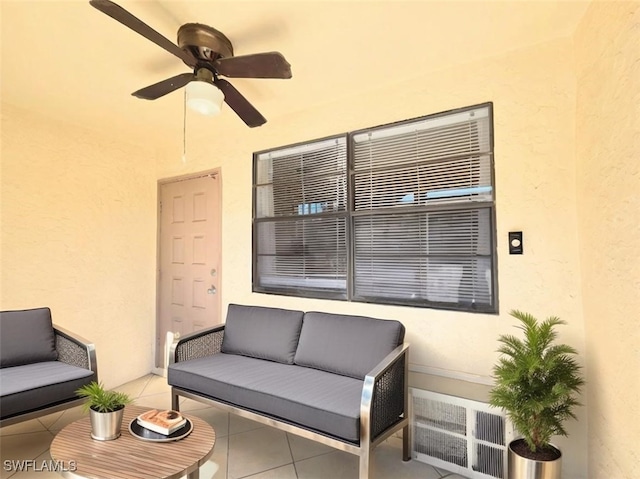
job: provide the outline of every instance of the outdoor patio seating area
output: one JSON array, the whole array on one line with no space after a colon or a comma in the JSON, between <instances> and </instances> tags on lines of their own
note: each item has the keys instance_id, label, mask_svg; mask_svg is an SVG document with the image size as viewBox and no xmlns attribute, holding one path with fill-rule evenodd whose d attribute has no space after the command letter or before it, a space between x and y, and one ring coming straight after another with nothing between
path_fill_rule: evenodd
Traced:
<instances>
[{"instance_id":1,"label":"outdoor patio seating area","mask_svg":"<svg viewBox=\"0 0 640 479\"><path fill-rule=\"evenodd\" d=\"M211 462L200 468L201 479L312 479L354 479L358 477L358 457L221 411L194 401L184 400L180 408L185 414L198 416L213 426L216 433L216 442ZM48 450L55 434L67 425L85 415L80 406L65 411L0 429L0 448L4 467L0 474L0 479L60 479L57 472L36 471L11 472L6 470L5 460L33 460L35 466L51 459ZM392 437L373 451L373 466L377 478L410 479L463 479L459 476L414 460L407 462L401 460L402 439ZM134 396L136 405L167 409L170 403L170 389L164 376L148 375L115 388Z\"/></svg>"}]
</instances>

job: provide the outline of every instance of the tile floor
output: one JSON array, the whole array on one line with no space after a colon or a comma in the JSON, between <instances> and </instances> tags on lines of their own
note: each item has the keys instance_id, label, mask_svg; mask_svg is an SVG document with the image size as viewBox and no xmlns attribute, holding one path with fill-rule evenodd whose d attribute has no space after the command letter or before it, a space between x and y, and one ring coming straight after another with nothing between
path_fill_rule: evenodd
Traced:
<instances>
[{"instance_id":1,"label":"tile floor","mask_svg":"<svg viewBox=\"0 0 640 479\"><path fill-rule=\"evenodd\" d=\"M210 462L201 467L200 479L233 479L358 479L358 457L221 411L191 400L185 400L181 405L181 410L200 417L210 423L216 431L216 442L214 452ZM35 460L37 465L50 459L49 448L55 434L68 424L85 415L79 407L0 429L0 479L52 479L61 477L57 473L44 471L14 472L6 471L4 465L6 460ZM460 476L414 460L405 463L401 459L401 439L393 437L374 449L374 466L377 479L465 479ZM169 388L164 377L153 375L148 375L116 388L136 398L135 404L149 407L166 409L170 407Z\"/></svg>"}]
</instances>

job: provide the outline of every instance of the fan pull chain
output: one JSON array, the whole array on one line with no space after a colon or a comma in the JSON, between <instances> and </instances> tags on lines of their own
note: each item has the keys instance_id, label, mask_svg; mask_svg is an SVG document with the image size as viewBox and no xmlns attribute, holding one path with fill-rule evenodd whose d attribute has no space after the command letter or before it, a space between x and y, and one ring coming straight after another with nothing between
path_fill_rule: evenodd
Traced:
<instances>
[{"instance_id":1,"label":"fan pull chain","mask_svg":"<svg viewBox=\"0 0 640 479\"><path fill-rule=\"evenodd\" d=\"M184 89L183 112L183 146L182 163L185 164L187 160L186 155L186 121L187 111L186 106L187 96L186 89Z\"/></svg>"}]
</instances>

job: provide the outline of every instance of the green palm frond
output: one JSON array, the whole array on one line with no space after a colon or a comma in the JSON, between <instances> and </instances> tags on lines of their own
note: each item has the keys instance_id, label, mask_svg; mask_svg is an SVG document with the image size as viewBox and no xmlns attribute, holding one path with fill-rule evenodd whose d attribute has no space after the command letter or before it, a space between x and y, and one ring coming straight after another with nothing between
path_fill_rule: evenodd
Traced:
<instances>
[{"instance_id":1,"label":"green palm frond","mask_svg":"<svg viewBox=\"0 0 640 479\"><path fill-rule=\"evenodd\" d=\"M83 406L86 412L90 409L100 412L111 412L117 410L126 405L131 403L132 399L126 394L121 392L106 390L101 383L94 381L76 390L76 396L88 398Z\"/></svg>"},{"instance_id":2,"label":"green palm frond","mask_svg":"<svg viewBox=\"0 0 640 479\"><path fill-rule=\"evenodd\" d=\"M562 319L552 316L541 322L529 313L513 310L510 314L521 322L517 327L524 332L524 340L512 335L500 335L498 339L500 357L493 369L495 385L490 394L490 405L504 409L516 428L520 432L532 451L545 447L554 435L568 435L562 424L569 418L576 418L574 410L580 404L576 398L585 382L580 373L581 368L575 360L576 350L570 346L563 344L553 344L557 337L556 326L566 324Z\"/></svg>"}]
</instances>

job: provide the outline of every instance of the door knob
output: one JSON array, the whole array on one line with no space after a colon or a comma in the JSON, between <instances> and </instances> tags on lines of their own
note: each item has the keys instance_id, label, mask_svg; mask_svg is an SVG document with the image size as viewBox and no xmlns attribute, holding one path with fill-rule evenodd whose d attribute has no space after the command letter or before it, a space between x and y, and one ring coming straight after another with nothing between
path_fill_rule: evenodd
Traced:
<instances>
[{"instance_id":1,"label":"door knob","mask_svg":"<svg viewBox=\"0 0 640 479\"><path fill-rule=\"evenodd\" d=\"M207 290L207 294L215 294L217 291L214 285L210 285L212 286Z\"/></svg>"}]
</instances>

